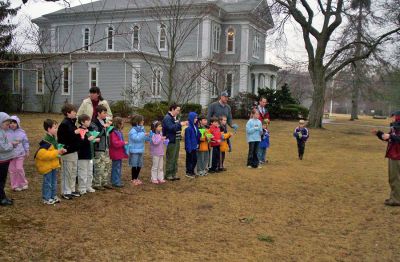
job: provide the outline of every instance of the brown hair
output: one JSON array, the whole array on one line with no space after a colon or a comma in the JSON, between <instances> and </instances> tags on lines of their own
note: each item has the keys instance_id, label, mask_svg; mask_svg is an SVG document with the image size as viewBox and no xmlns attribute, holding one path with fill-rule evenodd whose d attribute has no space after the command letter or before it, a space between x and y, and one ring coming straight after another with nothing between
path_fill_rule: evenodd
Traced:
<instances>
[{"instance_id":1,"label":"brown hair","mask_svg":"<svg viewBox=\"0 0 400 262\"><path fill-rule=\"evenodd\" d=\"M65 117L66 115L67 117L67 114L72 112L73 111L77 112L77 110L75 106L71 104L67 103L65 104L64 104L61 110L61 111Z\"/></svg>"},{"instance_id":2,"label":"brown hair","mask_svg":"<svg viewBox=\"0 0 400 262\"><path fill-rule=\"evenodd\" d=\"M131 119L130 123L131 123L132 126L138 126L144 119L144 117L140 115L134 115Z\"/></svg>"},{"instance_id":3,"label":"brown hair","mask_svg":"<svg viewBox=\"0 0 400 262\"><path fill-rule=\"evenodd\" d=\"M90 116L86 114L83 114L79 116L78 119L78 123L83 124L83 122L90 120L91 120L91 117Z\"/></svg>"},{"instance_id":4,"label":"brown hair","mask_svg":"<svg viewBox=\"0 0 400 262\"><path fill-rule=\"evenodd\" d=\"M120 130L123 124L123 118L119 117L114 117L112 123L113 121L113 125L116 129Z\"/></svg>"},{"instance_id":5,"label":"brown hair","mask_svg":"<svg viewBox=\"0 0 400 262\"><path fill-rule=\"evenodd\" d=\"M250 118L251 116L251 118L256 114L258 113L258 110L254 108L254 109L251 110Z\"/></svg>"},{"instance_id":6,"label":"brown hair","mask_svg":"<svg viewBox=\"0 0 400 262\"><path fill-rule=\"evenodd\" d=\"M103 112L107 112L107 108L106 107L102 105L98 105L96 108L96 113L98 114Z\"/></svg>"},{"instance_id":7,"label":"brown hair","mask_svg":"<svg viewBox=\"0 0 400 262\"><path fill-rule=\"evenodd\" d=\"M58 125L58 122L55 120L50 119L46 119L43 123L44 130L47 132L50 127L51 129L54 125Z\"/></svg>"},{"instance_id":8,"label":"brown hair","mask_svg":"<svg viewBox=\"0 0 400 262\"><path fill-rule=\"evenodd\" d=\"M156 128L157 130L158 126L162 125L162 122L157 120L156 120L152 122L151 127L151 131L154 133L156 133Z\"/></svg>"},{"instance_id":9,"label":"brown hair","mask_svg":"<svg viewBox=\"0 0 400 262\"><path fill-rule=\"evenodd\" d=\"M211 117L210 120L210 124L215 123L213 122L218 122L219 121L217 117L213 116L215 117Z\"/></svg>"}]
</instances>

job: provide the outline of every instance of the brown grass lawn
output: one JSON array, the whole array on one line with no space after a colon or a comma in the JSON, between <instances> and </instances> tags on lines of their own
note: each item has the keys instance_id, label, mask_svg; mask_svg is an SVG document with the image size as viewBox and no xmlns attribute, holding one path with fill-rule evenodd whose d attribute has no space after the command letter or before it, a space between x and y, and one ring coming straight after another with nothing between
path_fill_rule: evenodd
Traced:
<instances>
[{"instance_id":1,"label":"brown grass lawn","mask_svg":"<svg viewBox=\"0 0 400 262\"><path fill-rule=\"evenodd\" d=\"M324 130L311 130L311 137L306 147L305 160L297 160L296 146L292 133L296 122L273 121L271 127L271 147L268 153L269 164L258 170L246 169L247 145L244 132L245 121L238 121L241 128L233 140L234 151L227 156L227 172L191 180L183 177L185 153L182 149L180 157L180 181L157 186L149 183L151 161L147 156L141 176L146 183L141 187L132 187L129 183L130 173L125 163L123 179L127 187L120 190L98 192L52 206L46 206L41 203L41 176L36 173L31 156L26 166L30 189L23 192L11 192L7 183L7 194L15 200L15 206L0 209L0 261L59 261L63 260L78 261L236 261L400 261L400 208L383 206L383 202L389 192L387 180L387 162L384 158L385 144L369 134L370 127L349 125L375 124L387 126L388 121L367 119L351 122L337 115L336 121L347 125L326 124ZM42 121L47 115L22 114L22 124L31 139L32 155L43 133ZM59 115L50 116L61 120Z\"/></svg>"}]
</instances>

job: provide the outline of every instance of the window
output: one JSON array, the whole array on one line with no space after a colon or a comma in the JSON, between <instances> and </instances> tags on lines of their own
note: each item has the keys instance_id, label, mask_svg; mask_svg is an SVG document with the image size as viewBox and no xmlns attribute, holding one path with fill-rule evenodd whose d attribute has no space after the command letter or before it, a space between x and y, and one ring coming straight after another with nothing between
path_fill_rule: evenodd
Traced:
<instances>
[{"instance_id":1,"label":"window","mask_svg":"<svg viewBox=\"0 0 400 262\"><path fill-rule=\"evenodd\" d=\"M221 27L218 25L214 25L213 32L213 52L217 52L217 53L219 52L220 42Z\"/></svg>"},{"instance_id":2,"label":"window","mask_svg":"<svg viewBox=\"0 0 400 262\"><path fill-rule=\"evenodd\" d=\"M114 28L111 26L110 25L107 29L107 50L113 50L114 48Z\"/></svg>"},{"instance_id":3,"label":"window","mask_svg":"<svg viewBox=\"0 0 400 262\"><path fill-rule=\"evenodd\" d=\"M230 95L232 94L233 80L233 74L231 73L227 73L226 76L226 85L225 87L227 91L229 94Z\"/></svg>"},{"instance_id":4,"label":"window","mask_svg":"<svg viewBox=\"0 0 400 262\"><path fill-rule=\"evenodd\" d=\"M153 71L152 86L152 93L153 97L160 97L161 89L161 85L162 73L160 69L156 69Z\"/></svg>"},{"instance_id":5,"label":"window","mask_svg":"<svg viewBox=\"0 0 400 262\"><path fill-rule=\"evenodd\" d=\"M85 28L83 31L83 50L86 51L90 51L90 30L89 28Z\"/></svg>"},{"instance_id":6,"label":"window","mask_svg":"<svg viewBox=\"0 0 400 262\"><path fill-rule=\"evenodd\" d=\"M218 95L218 75L216 71L212 71L211 74L211 83L210 87L211 93L211 97L217 97Z\"/></svg>"},{"instance_id":7,"label":"window","mask_svg":"<svg viewBox=\"0 0 400 262\"><path fill-rule=\"evenodd\" d=\"M138 106L139 102L139 95L141 82L140 79L141 78L140 71L140 67L133 67L132 70L132 89L130 90L129 99L131 102L133 106Z\"/></svg>"},{"instance_id":8,"label":"window","mask_svg":"<svg viewBox=\"0 0 400 262\"><path fill-rule=\"evenodd\" d=\"M13 70L13 90L12 90L14 94L20 94L21 90L20 73L21 73L20 70Z\"/></svg>"},{"instance_id":9,"label":"window","mask_svg":"<svg viewBox=\"0 0 400 262\"><path fill-rule=\"evenodd\" d=\"M43 68L39 67L36 72L36 94L41 95L39 94L44 94L44 72Z\"/></svg>"},{"instance_id":10,"label":"window","mask_svg":"<svg viewBox=\"0 0 400 262\"><path fill-rule=\"evenodd\" d=\"M98 63L92 63L94 64L89 64L89 88L94 87L99 85L99 68Z\"/></svg>"},{"instance_id":11,"label":"window","mask_svg":"<svg viewBox=\"0 0 400 262\"><path fill-rule=\"evenodd\" d=\"M162 51L167 51L167 45L166 30L166 26L163 24L161 24L159 31L159 50Z\"/></svg>"},{"instance_id":12,"label":"window","mask_svg":"<svg viewBox=\"0 0 400 262\"><path fill-rule=\"evenodd\" d=\"M69 95L70 85L71 81L70 80L70 70L69 66L63 66L62 69L63 80L62 83L62 95Z\"/></svg>"},{"instance_id":13,"label":"window","mask_svg":"<svg viewBox=\"0 0 400 262\"><path fill-rule=\"evenodd\" d=\"M227 32L227 41L226 45L227 53L234 53L235 45L235 32L233 28L229 28Z\"/></svg>"},{"instance_id":14,"label":"window","mask_svg":"<svg viewBox=\"0 0 400 262\"><path fill-rule=\"evenodd\" d=\"M139 36L139 28L138 26L134 26L133 28L132 37L132 48L138 50L139 48L140 43Z\"/></svg>"},{"instance_id":15,"label":"window","mask_svg":"<svg viewBox=\"0 0 400 262\"><path fill-rule=\"evenodd\" d=\"M255 35L253 41L253 51L252 56L256 58L259 58L260 45L259 40L259 36L257 35Z\"/></svg>"}]
</instances>

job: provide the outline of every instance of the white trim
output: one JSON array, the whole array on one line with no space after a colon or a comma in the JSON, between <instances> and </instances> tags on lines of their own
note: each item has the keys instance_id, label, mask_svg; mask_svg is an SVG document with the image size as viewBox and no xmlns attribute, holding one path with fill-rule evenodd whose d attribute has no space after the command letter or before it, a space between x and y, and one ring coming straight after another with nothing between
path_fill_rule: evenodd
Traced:
<instances>
[{"instance_id":1,"label":"white trim","mask_svg":"<svg viewBox=\"0 0 400 262\"><path fill-rule=\"evenodd\" d=\"M258 34L256 33L253 38L252 53L252 57L258 59L259 59L260 47L260 38Z\"/></svg>"},{"instance_id":2,"label":"white trim","mask_svg":"<svg viewBox=\"0 0 400 262\"><path fill-rule=\"evenodd\" d=\"M44 70L43 67L37 67L36 76L36 95L42 95L44 94L45 84ZM41 77L42 81L41 85L42 90L43 91L39 92L39 74L41 71Z\"/></svg>"},{"instance_id":3,"label":"white trim","mask_svg":"<svg viewBox=\"0 0 400 262\"><path fill-rule=\"evenodd\" d=\"M106 28L105 30L106 32L106 51L114 51L115 47L115 30L114 26L109 24ZM109 39L110 41L109 34L110 28L112 28L112 32L111 43L112 47L110 50L109 45Z\"/></svg>"},{"instance_id":4,"label":"white trim","mask_svg":"<svg viewBox=\"0 0 400 262\"><path fill-rule=\"evenodd\" d=\"M166 25L162 23L163 24L158 25L158 43L157 43L159 51L167 51L168 47L167 38L167 27ZM161 31L164 30L165 34L165 47L163 48L161 48Z\"/></svg>"},{"instance_id":5,"label":"white trim","mask_svg":"<svg viewBox=\"0 0 400 262\"><path fill-rule=\"evenodd\" d=\"M21 94L21 79L20 70L15 70L14 68L13 73L13 77L12 81L13 83L12 94ZM15 85L15 81L16 73L17 71L17 77L19 88L18 86L18 91L16 91Z\"/></svg>"},{"instance_id":6,"label":"white trim","mask_svg":"<svg viewBox=\"0 0 400 262\"><path fill-rule=\"evenodd\" d=\"M215 24L213 25L212 36L212 49L214 53L219 53L220 49L221 41L221 26L219 24Z\"/></svg>"},{"instance_id":7,"label":"white trim","mask_svg":"<svg viewBox=\"0 0 400 262\"><path fill-rule=\"evenodd\" d=\"M71 69L70 65L62 65L61 70L62 77L61 86L61 95L70 95L71 87ZM65 70L66 68L68 70L67 75L67 84L68 92L65 92Z\"/></svg>"},{"instance_id":8,"label":"white trim","mask_svg":"<svg viewBox=\"0 0 400 262\"><path fill-rule=\"evenodd\" d=\"M234 73L232 71L228 71L225 75L225 90L229 92L230 90L230 94L228 95L233 96L234 82ZM229 74L232 75L231 80L231 86L229 91L227 84L228 82L227 79L228 81L228 76Z\"/></svg>"},{"instance_id":9,"label":"white trim","mask_svg":"<svg viewBox=\"0 0 400 262\"><path fill-rule=\"evenodd\" d=\"M131 49L134 50L140 50L140 33L141 29L139 25L135 24L134 24L131 29L132 33L131 42ZM134 39L135 27L139 28L138 29L138 41L137 48L134 47Z\"/></svg>"},{"instance_id":10,"label":"white trim","mask_svg":"<svg viewBox=\"0 0 400 262\"><path fill-rule=\"evenodd\" d=\"M92 73L91 75L92 71L92 68L95 68L96 70L96 77L95 82L96 80L96 85L93 85L98 87L99 85L99 63L88 63L89 79L89 90L92 86L92 78L91 80Z\"/></svg>"},{"instance_id":11,"label":"white trim","mask_svg":"<svg viewBox=\"0 0 400 262\"><path fill-rule=\"evenodd\" d=\"M90 41L90 35L91 31L89 27L84 27L82 30L82 37L83 35L82 40L83 40L82 45L82 51L90 51L91 44ZM86 34L86 30L88 30L88 36L87 43L88 41L87 50L86 48L85 41L86 43L85 39L86 40L85 38Z\"/></svg>"},{"instance_id":12,"label":"white trim","mask_svg":"<svg viewBox=\"0 0 400 262\"><path fill-rule=\"evenodd\" d=\"M211 20L207 18L204 18L202 22L202 27L201 46L201 57L204 59L209 59L210 57L211 39Z\"/></svg>"},{"instance_id":13,"label":"white trim","mask_svg":"<svg viewBox=\"0 0 400 262\"><path fill-rule=\"evenodd\" d=\"M226 36L226 54L235 54L235 50L236 34L237 34L236 30L233 26L229 26L226 30L225 32ZM228 37L229 37L228 32L232 29L233 31L232 47L232 51L228 51L228 40L229 42Z\"/></svg>"}]
</instances>

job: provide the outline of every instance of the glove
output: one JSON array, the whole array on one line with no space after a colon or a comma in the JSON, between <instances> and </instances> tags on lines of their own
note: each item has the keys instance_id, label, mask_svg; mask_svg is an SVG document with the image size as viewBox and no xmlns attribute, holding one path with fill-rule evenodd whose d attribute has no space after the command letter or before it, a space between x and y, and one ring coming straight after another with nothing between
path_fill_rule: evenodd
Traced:
<instances>
[{"instance_id":1,"label":"glove","mask_svg":"<svg viewBox=\"0 0 400 262\"><path fill-rule=\"evenodd\" d=\"M237 124L233 124L232 127L233 128L236 133L239 127Z\"/></svg>"}]
</instances>

